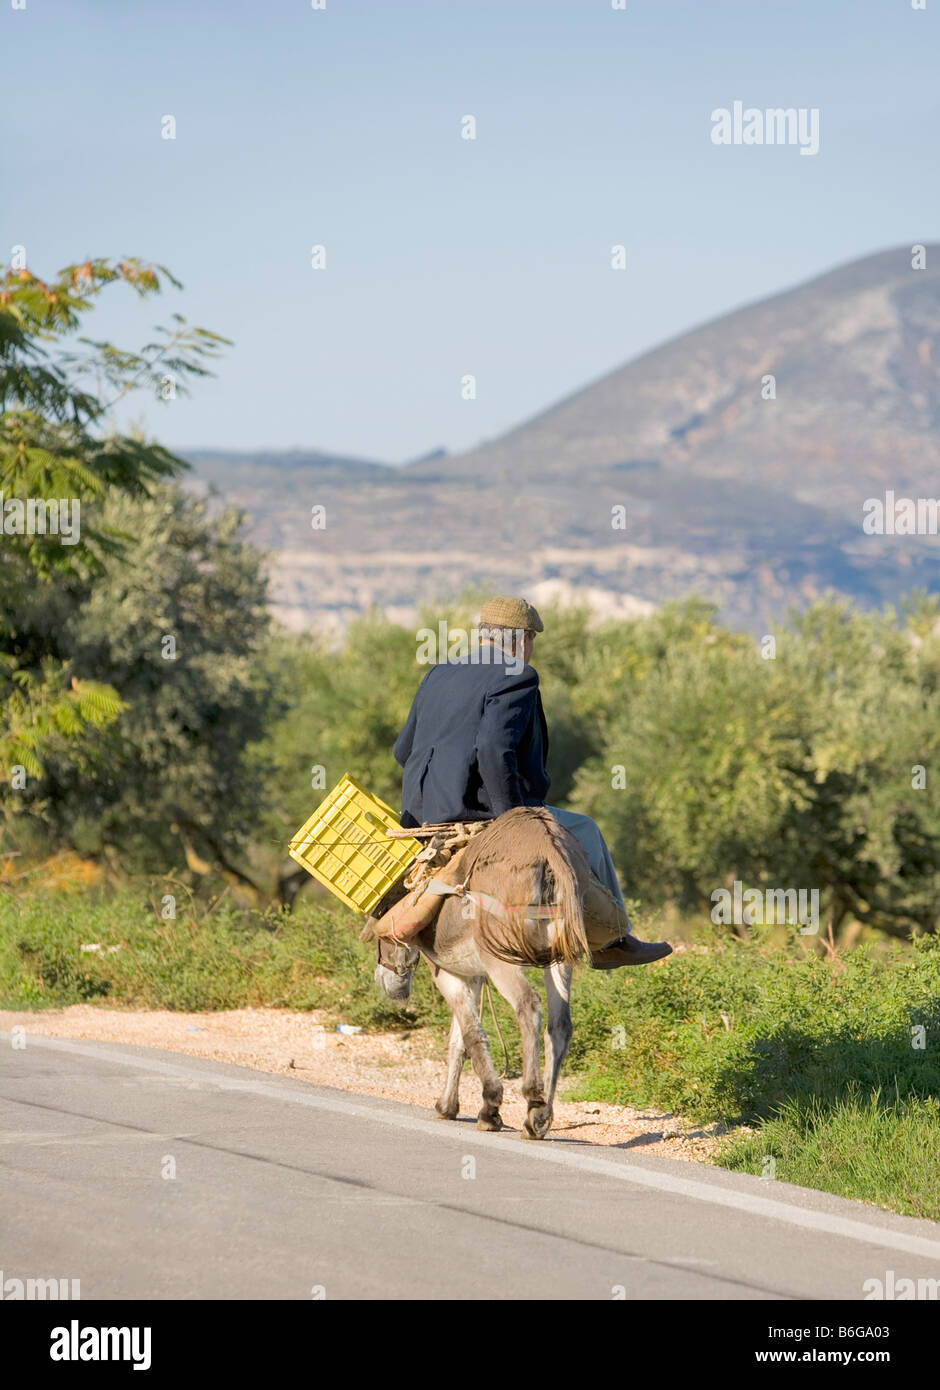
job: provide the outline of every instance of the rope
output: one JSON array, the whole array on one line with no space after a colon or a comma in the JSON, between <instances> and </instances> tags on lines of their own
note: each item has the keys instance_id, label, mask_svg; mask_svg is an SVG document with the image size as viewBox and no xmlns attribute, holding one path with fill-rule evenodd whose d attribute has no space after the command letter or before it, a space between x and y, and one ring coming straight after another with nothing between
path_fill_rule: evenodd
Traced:
<instances>
[{"instance_id":1,"label":"rope","mask_svg":"<svg viewBox=\"0 0 940 1390\"><path fill-rule=\"evenodd\" d=\"M444 868L470 841L482 829L486 822L456 823L447 823L436 831L411 863L404 880L405 889L414 890L431 878L436 870Z\"/></svg>"},{"instance_id":2,"label":"rope","mask_svg":"<svg viewBox=\"0 0 940 1390\"><path fill-rule=\"evenodd\" d=\"M484 987L489 1003L493 1022L503 1050L504 1058L503 1070L500 1074L501 1078L508 1078L509 1065L508 1051L499 1024L491 994L489 981L486 977L484 980Z\"/></svg>"}]
</instances>

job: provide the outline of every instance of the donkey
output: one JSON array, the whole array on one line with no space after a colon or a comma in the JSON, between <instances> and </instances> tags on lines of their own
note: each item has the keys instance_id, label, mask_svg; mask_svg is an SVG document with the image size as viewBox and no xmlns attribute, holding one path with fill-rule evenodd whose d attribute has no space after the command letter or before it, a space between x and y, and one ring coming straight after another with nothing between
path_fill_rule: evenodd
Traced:
<instances>
[{"instance_id":1,"label":"donkey","mask_svg":"<svg viewBox=\"0 0 940 1390\"><path fill-rule=\"evenodd\" d=\"M494 1067L480 1016L479 1002L483 981L488 978L514 1010L519 1025L523 1051L522 1093L528 1104L523 1134L530 1139L544 1139L551 1125L557 1080L571 1040L570 990L573 964L589 953L581 902L590 877L588 858L578 841L543 807L518 807L502 815L468 844L459 864L464 891L447 897L435 921L412 941L391 948L392 969L380 964L375 977L391 992L421 954L427 961L438 989L452 1010L446 1081L434 1108L441 1119L456 1120L461 1069L468 1055L482 1084L483 1104L476 1120L479 1130L500 1131L503 1086ZM526 966L543 966L548 1008L544 1078L539 1071L540 998L523 973Z\"/></svg>"}]
</instances>

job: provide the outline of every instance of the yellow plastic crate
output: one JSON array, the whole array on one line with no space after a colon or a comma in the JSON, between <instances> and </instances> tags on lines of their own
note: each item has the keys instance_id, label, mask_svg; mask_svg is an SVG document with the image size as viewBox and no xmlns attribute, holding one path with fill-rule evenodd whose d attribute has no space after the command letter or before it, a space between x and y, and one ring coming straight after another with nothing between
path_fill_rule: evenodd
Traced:
<instances>
[{"instance_id":1,"label":"yellow plastic crate","mask_svg":"<svg viewBox=\"0 0 940 1390\"><path fill-rule=\"evenodd\" d=\"M405 873L423 846L411 838L387 838L385 830L401 828L398 816L381 800L366 791L346 774L289 842L289 854L348 907L366 916Z\"/></svg>"}]
</instances>

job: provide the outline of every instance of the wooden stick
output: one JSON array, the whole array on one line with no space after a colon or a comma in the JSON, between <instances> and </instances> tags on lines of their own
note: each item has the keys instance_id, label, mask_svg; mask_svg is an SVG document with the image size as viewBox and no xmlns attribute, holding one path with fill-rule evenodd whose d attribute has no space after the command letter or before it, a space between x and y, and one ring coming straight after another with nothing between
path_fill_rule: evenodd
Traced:
<instances>
[{"instance_id":1,"label":"wooden stick","mask_svg":"<svg viewBox=\"0 0 940 1390\"><path fill-rule=\"evenodd\" d=\"M386 829L386 836L392 838L423 838L446 832L456 833L466 826L470 825L475 826L488 823L492 818L486 820L443 823L435 825L425 825L411 829Z\"/></svg>"}]
</instances>

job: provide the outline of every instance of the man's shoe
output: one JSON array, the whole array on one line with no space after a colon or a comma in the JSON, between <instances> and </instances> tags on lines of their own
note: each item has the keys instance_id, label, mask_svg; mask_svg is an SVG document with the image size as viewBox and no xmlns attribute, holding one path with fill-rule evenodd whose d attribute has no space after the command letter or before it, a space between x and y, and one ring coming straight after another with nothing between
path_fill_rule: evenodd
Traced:
<instances>
[{"instance_id":1,"label":"man's shoe","mask_svg":"<svg viewBox=\"0 0 940 1390\"><path fill-rule=\"evenodd\" d=\"M593 953L590 958L591 968L601 970L610 970L625 966L645 964L665 957L672 953L673 947L668 942L645 942L629 934Z\"/></svg>"}]
</instances>

